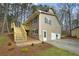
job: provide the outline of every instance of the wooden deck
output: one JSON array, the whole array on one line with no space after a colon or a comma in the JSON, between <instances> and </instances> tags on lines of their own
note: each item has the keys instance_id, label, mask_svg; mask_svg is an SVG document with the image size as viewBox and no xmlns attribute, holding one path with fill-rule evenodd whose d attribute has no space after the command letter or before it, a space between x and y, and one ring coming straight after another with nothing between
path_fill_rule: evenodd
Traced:
<instances>
[{"instance_id":1,"label":"wooden deck","mask_svg":"<svg viewBox=\"0 0 79 59\"><path fill-rule=\"evenodd\" d=\"M16 43L16 45L21 47L29 45L42 43L40 40L36 39L35 39L28 37L26 42L20 43Z\"/></svg>"}]
</instances>

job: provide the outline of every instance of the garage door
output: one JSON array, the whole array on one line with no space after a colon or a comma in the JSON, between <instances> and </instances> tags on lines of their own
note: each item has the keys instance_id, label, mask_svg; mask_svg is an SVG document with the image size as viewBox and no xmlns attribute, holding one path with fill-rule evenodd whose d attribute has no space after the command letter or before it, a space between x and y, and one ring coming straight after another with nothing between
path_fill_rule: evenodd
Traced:
<instances>
[{"instance_id":1,"label":"garage door","mask_svg":"<svg viewBox=\"0 0 79 59\"><path fill-rule=\"evenodd\" d=\"M55 40L60 39L60 34L56 33L51 33L51 40Z\"/></svg>"}]
</instances>

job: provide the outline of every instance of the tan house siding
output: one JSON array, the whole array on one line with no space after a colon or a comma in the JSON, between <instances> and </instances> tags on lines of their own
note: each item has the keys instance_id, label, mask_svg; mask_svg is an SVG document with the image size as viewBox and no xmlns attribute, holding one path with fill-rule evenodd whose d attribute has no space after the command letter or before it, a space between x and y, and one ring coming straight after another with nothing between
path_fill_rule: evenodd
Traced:
<instances>
[{"instance_id":1,"label":"tan house siding","mask_svg":"<svg viewBox=\"0 0 79 59\"><path fill-rule=\"evenodd\" d=\"M71 30L71 33L73 37L75 37L79 38L79 28L74 28L76 29Z\"/></svg>"},{"instance_id":2,"label":"tan house siding","mask_svg":"<svg viewBox=\"0 0 79 59\"><path fill-rule=\"evenodd\" d=\"M76 36L76 33L77 29L75 29L71 31L72 36Z\"/></svg>"},{"instance_id":3,"label":"tan house siding","mask_svg":"<svg viewBox=\"0 0 79 59\"><path fill-rule=\"evenodd\" d=\"M77 28L77 35L76 33L78 39L79 37L79 28Z\"/></svg>"},{"instance_id":4,"label":"tan house siding","mask_svg":"<svg viewBox=\"0 0 79 59\"><path fill-rule=\"evenodd\" d=\"M48 40L51 40L51 37L53 37L53 36L51 36L52 33L54 33L55 37L54 39L59 39L55 36L58 35L59 38L59 35L61 36L61 27L59 21L57 20L57 17L54 15L54 13L52 12L52 10L49 10L49 12L40 11L40 10L35 12L35 13L32 14L30 17L29 17L27 22L29 24L29 34L28 34L31 37L41 40L41 41L45 41L45 40L48 41ZM32 32L33 29L38 29L38 34L37 35L34 35L34 33ZM32 21L36 20L37 17L37 23L32 25ZM48 23L45 23L46 21L45 20L47 19ZM46 35L43 34L46 33ZM45 31L47 31L45 32ZM60 34L58 35L58 34ZM46 36L46 35L48 35ZM44 38L44 39L43 39Z\"/></svg>"},{"instance_id":5,"label":"tan house siding","mask_svg":"<svg viewBox=\"0 0 79 59\"><path fill-rule=\"evenodd\" d=\"M51 39L51 35L52 31L54 33L60 33L61 35L61 28L59 22L58 22L56 17L51 15L44 14L40 13L39 18L39 36L40 40L43 40L43 30L46 30L47 32L47 40L50 40ZM45 21L45 17L46 17L51 20L51 26L50 24L46 24Z\"/></svg>"}]
</instances>

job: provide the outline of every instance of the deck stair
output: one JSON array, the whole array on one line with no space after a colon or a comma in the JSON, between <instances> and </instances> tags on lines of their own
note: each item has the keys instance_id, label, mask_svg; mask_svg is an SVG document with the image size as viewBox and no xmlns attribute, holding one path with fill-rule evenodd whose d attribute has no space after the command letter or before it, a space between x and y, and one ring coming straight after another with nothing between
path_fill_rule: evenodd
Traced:
<instances>
[{"instance_id":1,"label":"deck stair","mask_svg":"<svg viewBox=\"0 0 79 59\"><path fill-rule=\"evenodd\" d=\"M16 27L14 23L13 23L11 27L12 28L14 29L14 42L15 40L16 44L23 43L27 41L27 34L22 24L20 27Z\"/></svg>"}]
</instances>

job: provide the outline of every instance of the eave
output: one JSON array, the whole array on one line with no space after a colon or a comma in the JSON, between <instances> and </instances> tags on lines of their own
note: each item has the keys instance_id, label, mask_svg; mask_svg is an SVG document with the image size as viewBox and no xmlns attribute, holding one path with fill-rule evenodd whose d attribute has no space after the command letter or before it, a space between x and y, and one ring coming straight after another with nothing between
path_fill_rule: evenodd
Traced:
<instances>
[{"instance_id":1,"label":"eave","mask_svg":"<svg viewBox=\"0 0 79 59\"><path fill-rule=\"evenodd\" d=\"M47 12L41 11L37 11L30 16L29 17L27 21L25 22L28 23L34 18L41 13L41 14L52 15L50 16L55 16L60 25L62 24L60 23L57 16L55 15L57 14L52 14Z\"/></svg>"}]
</instances>

